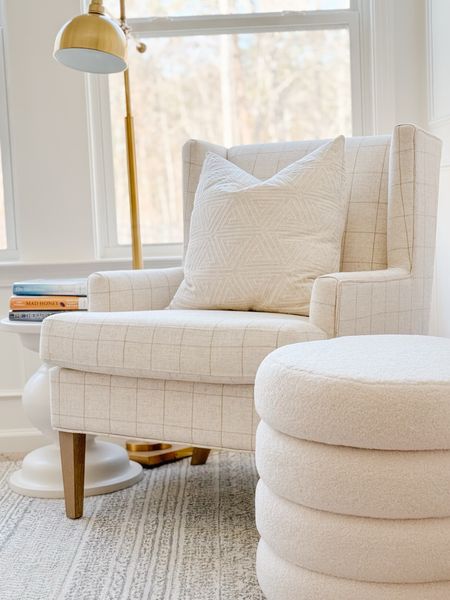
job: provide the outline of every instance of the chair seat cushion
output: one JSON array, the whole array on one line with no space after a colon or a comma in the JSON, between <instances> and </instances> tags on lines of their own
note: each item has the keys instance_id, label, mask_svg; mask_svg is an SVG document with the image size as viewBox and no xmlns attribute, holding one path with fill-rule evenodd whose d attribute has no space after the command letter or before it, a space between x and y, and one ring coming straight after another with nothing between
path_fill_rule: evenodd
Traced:
<instances>
[{"instance_id":1,"label":"chair seat cushion","mask_svg":"<svg viewBox=\"0 0 450 600\"><path fill-rule=\"evenodd\" d=\"M310 323L308 318L294 315L251 312L194 310L156 310L147 311L108 313L76 313L50 316L43 323L41 338L41 358L51 364L72 369L107 374L162 379L218 383L253 384L259 364L270 352L283 345L326 338L326 334Z\"/></svg>"},{"instance_id":2,"label":"chair seat cushion","mask_svg":"<svg viewBox=\"0 0 450 600\"><path fill-rule=\"evenodd\" d=\"M381 450L450 450L450 339L427 336L380 335L345 337L303 345L297 344L277 350L265 359L258 372L255 390L256 409L261 418L274 429L297 438L329 444Z\"/></svg>"}]
</instances>

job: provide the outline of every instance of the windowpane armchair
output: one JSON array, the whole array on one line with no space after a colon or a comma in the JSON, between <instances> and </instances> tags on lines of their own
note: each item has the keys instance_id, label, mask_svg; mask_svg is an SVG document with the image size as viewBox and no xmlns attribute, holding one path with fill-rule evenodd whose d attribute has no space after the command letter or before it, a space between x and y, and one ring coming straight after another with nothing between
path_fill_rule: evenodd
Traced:
<instances>
[{"instance_id":1,"label":"windowpane armchair","mask_svg":"<svg viewBox=\"0 0 450 600\"><path fill-rule=\"evenodd\" d=\"M69 472L66 492L79 498L67 513L74 518L81 515L82 474L77 466L82 462L84 433L106 434L187 444L202 448L221 448L252 450L258 418L253 406L253 385L256 371L263 358L278 346L345 335L391 333L427 333L434 256L436 211L441 141L411 125L396 126L392 136L360 137L346 139L346 193L349 198L348 218L343 243L341 272L318 277L313 287L309 318L295 315L248 312L193 310L165 310L183 278L183 268L95 273L89 279L89 312L55 315L44 321L41 339L41 359L57 367L52 370L52 424L63 433L63 468ZM183 148L185 245L189 236L189 222L199 175L206 152L214 151L263 180L322 145L322 141L279 143L226 148L191 140Z\"/></svg>"}]
</instances>

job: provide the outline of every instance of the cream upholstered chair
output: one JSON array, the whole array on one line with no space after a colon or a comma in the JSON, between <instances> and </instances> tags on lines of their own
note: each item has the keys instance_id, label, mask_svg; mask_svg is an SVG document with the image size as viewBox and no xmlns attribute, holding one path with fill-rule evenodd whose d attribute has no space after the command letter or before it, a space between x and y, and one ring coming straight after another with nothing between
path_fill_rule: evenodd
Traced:
<instances>
[{"instance_id":1,"label":"cream upholstered chair","mask_svg":"<svg viewBox=\"0 0 450 600\"><path fill-rule=\"evenodd\" d=\"M348 220L343 244L341 272L318 277L313 288L309 317L251 312L184 310L165 310L183 278L183 268L95 273L89 279L89 312L52 316L44 321L41 339L41 359L58 367L52 371L52 424L57 430L73 433L65 443L62 459L66 469L70 456L83 456L84 433L108 434L188 444L201 448L253 449L257 418L253 402L253 381L261 360L278 346L345 335L380 333L427 333L432 278L440 149L440 141L412 125L399 125L391 136L357 137L346 140L346 192L349 197ZM189 141L183 148L185 245L189 235L189 222L202 163L207 151L216 152L259 178L266 178L320 146L323 141L311 141L240 146L227 149L198 141ZM81 515L82 469L73 469L70 490L69 517Z\"/></svg>"}]
</instances>

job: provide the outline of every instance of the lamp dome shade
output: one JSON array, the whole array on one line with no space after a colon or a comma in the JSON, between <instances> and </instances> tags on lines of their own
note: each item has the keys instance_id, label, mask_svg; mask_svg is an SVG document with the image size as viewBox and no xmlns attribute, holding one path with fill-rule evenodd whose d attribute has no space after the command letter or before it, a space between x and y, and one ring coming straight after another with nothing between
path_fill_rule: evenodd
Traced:
<instances>
[{"instance_id":1,"label":"lamp dome shade","mask_svg":"<svg viewBox=\"0 0 450 600\"><path fill-rule=\"evenodd\" d=\"M65 24L58 33L55 43L54 56L56 60L68 67L85 72L106 74L124 71L127 67L127 42L125 34L115 21L105 16L98 14L86 14L75 17Z\"/></svg>"}]
</instances>

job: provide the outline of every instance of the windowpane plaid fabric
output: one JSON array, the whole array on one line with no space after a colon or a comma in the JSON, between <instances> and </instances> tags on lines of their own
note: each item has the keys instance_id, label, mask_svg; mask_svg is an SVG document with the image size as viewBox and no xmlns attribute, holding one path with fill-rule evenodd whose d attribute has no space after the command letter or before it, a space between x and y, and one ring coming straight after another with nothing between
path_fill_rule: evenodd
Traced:
<instances>
[{"instance_id":1,"label":"windowpane plaid fabric","mask_svg":"<svg viewBox=\"0 0 450 600\"><path fill-rule=\"evenodd\" d=\"M386 243L389 165L391 136L350 137L345 140L345 168L346 174L344 196L349 208L341 258L341 270L349 271L381 269L387 267L387 247ZM185 250L189 240L190 219L201 170L206 154L210 151L219 154L260 180L268 179L284 168L314 151L324 144L324 140L251 145L220 149L205 142L191 140L184 146L183 154L185 233Z\"/></svg>"},{"instance_id":2,"label":"windowpane plaid fabric","mask_svg":"<svg viewBox=\"0 0 450 600\"><path fill-rule=\"evenodd\" d=\"M49 317L43 324L41 355L44 360L61 366L52 371L52 424L59 429L114 434L215 447L252 449L257 418L253 408L253 381L260 362L271 350L289 343L344 335L390 333L427 333L433 269L441 141L412 125L399 125L391 136L346 139L346 190L349 206L340 272L318 277L313 287L309 318L267 313L237 313L230 311L164 311L183 278L183 268L94 274L89 281L89 309L102 312ZM263 180L322 145L323 141L243 146L228 149L192 140L183 148L185 228L187 242L192 205L203 160L209 150L224 157L258 178Z\"/></svg>"},{"instance_id":3,"label":"windowpane plaid fabric","mask_svg":"<svg viewBox=\"0 0 450 600\"><path fill-rule=\"evenodd\" d=\"M52 402L52 424L56 429L101 434L111 434L132 438L158 440L207 447L253 450L256 430L259 419L254 408L253 395L253 385L225 385L114 376L89 373L66 369L56 368L51 370Z\"/></svg>"},{"instance_id":4,"label":"windowpane plaid fabric","mask_svg":"<svg viewBox=\"0 0 450 600\"><path fill-rule=\"evenodd\" d=\"M214 383L253 384L258 366L263 358L276 348L293 343L326 338L326 334L311 324L306 317L266 313L228 311L172 310L115 313L77 312L56 315L44 321L41 336L41 357L51 364L78 370L98 373L183 381L198 381Z\"/></svg>"}]
</instances>

